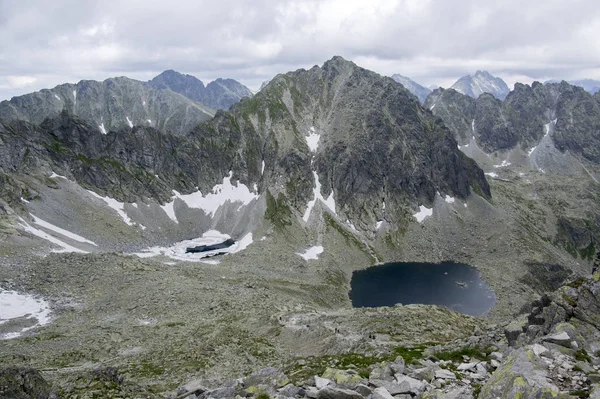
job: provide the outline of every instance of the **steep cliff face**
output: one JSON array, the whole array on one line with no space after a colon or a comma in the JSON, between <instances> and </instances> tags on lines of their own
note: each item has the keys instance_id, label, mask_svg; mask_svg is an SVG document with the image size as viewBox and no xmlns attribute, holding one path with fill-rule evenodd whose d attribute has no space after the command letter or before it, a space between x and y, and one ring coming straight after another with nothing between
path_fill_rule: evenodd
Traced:
<instances>
[{"instance_id":1,"label":"steep cliff face","mask_svg":"<svg viewBox=\"0 0 600 399\"><path fill-rule=\"evenodd\" d=\"M565 82L545 85L535 81L531 86L517 83L514 88L502 103L489 94L484 94L474 100L453 90L438 89L429 96L424 105L435 115L440 117L461 143L466 144L471 134L475 137L480 147L489 153L519 147L525 151L529 151L539 145L542 139L552 130L551 139L557 149L564 153L567 150L594 163L600 162L599 141L600 110L597 95L593 96L580 87L573 86Z\"/></svg>"},{"instance_id":2,"label":"steep cliff face","mask_svg":"<svg viewBox=\"0 0 600 399\"><path fill-rule=\"evenodd\" d=\"M156 90L146 83L123 77L108 79L102 82L92 81L82 81L76 84L63 84L49 90L45 90L13 98L9 101L0 102L0 120L24 120L38 125L47 118L55 116L62 111L66 110L86 121L100 132L105 134L112 130L118 130L135 126L148 126L167 132L184 133L188 132L199 123L212 117L213 111L209 108L170 90Z\"/></svg>"}]
</instances>

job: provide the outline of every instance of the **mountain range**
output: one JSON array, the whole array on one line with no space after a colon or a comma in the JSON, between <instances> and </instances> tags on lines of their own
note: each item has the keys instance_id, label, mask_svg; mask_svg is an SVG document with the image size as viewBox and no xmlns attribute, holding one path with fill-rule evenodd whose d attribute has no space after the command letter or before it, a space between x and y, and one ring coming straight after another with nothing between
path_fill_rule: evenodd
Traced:
<instances>
[{"instance_id":1,"label":"mountain range","mask_svg":"<svg viewBox=\"0 0 600 399\"><path fill-rule=\"evenodd\" d=\"M464 339L469 356L475 356L471 339L487 321L512 340L537 337L543 323L534 317L550 305L538 298L576 276L590 273L600 237L600 96L568 83L516 84L512 91L485 71L460 79L453 88L429 90L402 76L384 77L337 56L320 66L277 74L254 95L235 80L218 80L206 86L194 77L167 70L147 83L122 77L62 85L0 103L0 279L3 289L35 294L34 300L47 300L53 313L43 326L30 318L1 325L0 334L16 334L17 338L4 341L0 367L26 366L62 372L50 375L65 393L79 392L88 380L79 373L115 374L101 367L111 365L155 397L199 376L212 384L269 366L288 367L295 379L306 365L380 363L381 356L408 356L424 350L439 354L442 346ZM421 305L352 309L348 293L353 272L383 262L440 262L449 260L475 266L495 294L496 302L485 322L445 309ZM235 241L224 255L210 258L185 252L187 248L216 243L212 239ZM326 372L309 369L306 379ZM508 324L525 317L526 327ZM467 288L469 281L456 281L450 284Z\"/></svg>"},{"instance_id":2,"label":"mountain range","mask_svg":"<svg viewBox=\"0 0 600 399\"><path fill-rule=\"evenodd\" d=\"M22 120L37 124L65 110L80 117L99 129L105 135L108 131L137 126L150 126L160 130L184 134L190 131L200 122L211 118L217 109L225 109L245 96L252 96L250 90L236 81L229 79L218 79L205 87L197 78L172 71L166 71L149 82L143 82L123 77L111 78L101 82L88 80L73 84L65 84L30 94L14 97L10 100L0 102L0 119L9 120Z\"/></svg>"}]
</instances>

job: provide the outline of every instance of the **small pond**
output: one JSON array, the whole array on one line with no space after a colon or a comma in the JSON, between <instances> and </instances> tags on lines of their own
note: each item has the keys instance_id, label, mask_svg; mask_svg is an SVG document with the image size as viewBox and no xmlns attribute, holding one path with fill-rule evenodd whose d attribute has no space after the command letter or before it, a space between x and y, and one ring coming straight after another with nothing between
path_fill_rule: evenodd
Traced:
<instances>
[{"instance_id":1,"label":"small pond","mask_svg":"<svg viewBox=\"0 0 600 399\"><path fill-rule=\"evenodd\" d=\"M353 272L350 295L353 307L369 307L392 306L396 304L417 304L440 305L468 315L478 316L485 315L495 304L495 295L481 278L478 271L470 265L451 262L445 262L437 264L429 263L390 263L376 266Z\"/></svg>"}]
</instances>

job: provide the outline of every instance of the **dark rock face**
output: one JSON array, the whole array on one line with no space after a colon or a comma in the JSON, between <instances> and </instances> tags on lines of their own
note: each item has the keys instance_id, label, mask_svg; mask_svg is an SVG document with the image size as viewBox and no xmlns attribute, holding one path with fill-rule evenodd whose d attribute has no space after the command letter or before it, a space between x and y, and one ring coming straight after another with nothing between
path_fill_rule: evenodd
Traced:
<instances>
[{"instance_id":1,"label":"dark rock face","mask_svg":"<svg viewBox=\"0 0 600 399\"><path fill-rule=\"evenodd\" d=\"M195 186L206 192L228 174L235 149L228 147L231 138L225 135L211 142L211 146L200 147L197 142L178 135L162 133L152 128L138 127L104 135L85 122L64 111L57 118L49 119L39 126L29 124L25 122L0 122L0 169L7 173L35 173L41 168L74 177L82 186L124 201L132 201L141 197L153 198L161 202L170 198L172 189L187 193L195 191Z\"/></svg>"},{"instance_id":2,"label":"dark rock face","mask_svg":"<svg viewBox=\"0 0 600 399\"><path fill-rule=\"evenodd\" d=\"M45 119L53 117L65 110L83 119L100 131L107 132L136 126L153 127L162 131L184 134L188 132L199 123L212 117L213 111L205 106L170 90L157 90L146 83L123 77L108 79L102 82L90 81L82 81L77 84L64 84L49 90L45 90L13 98L9 101L0 102L0 119L9 120L22 120L37 124L42 123Z\"/></svg>"},{"instance_id":3,"label":"dark rock face","mask_svg":"<svg viewBox=\"0 0 600 399\"><path fill-rule=\"evenodd\" d=\"M248 172L259 168L261 158L284 172L286 195L294 206L301 209L311 197L315 184L311 169L317 172L325 198L333 191L337 208L353 215L370 214L381 207L382 199L387 203L431 202L437 191L463 197L468 196L472 187L485 196L489 196L489 188L481 170L458 150L456 142L448 130L423 109L410 93L391 79L379 76L339 57L335 57L324 65L277 76L252 99L245 100L233 106L230 114L220 114L209 124L218 125L217 130L232 131L239 129L243 137L261 140L261 155L245 157ZM306 144L305 137L313 127L320 136L318 150L313 154ZM206 134L206 123L196 133Z\"/></svg>"},{"instance_id":4,"label":"dark rock face","mask_svg":"<svg viewBox=\"0 0 600 399\"><path fill-rule=\"evenodd\" d=\"M514 88L502 102L493 98L490 94L484 94L474 100L453 90L436 89L427 99L424 106L441 119L460 142L466 143L471 135L475 136L478 144L487 152L509 149L519 146L524 150L535 147L547 132L546 125L556 120L556 124L552 138L557 148L562 151L569 151L594 163L600 163L600 95L593 96L581 88L565 83L544 85L535 81L531 86L517 83Z\"/></svg>"},{"instance_id":5,"label":"dark rock face","mask_svg":"<svg viewBox=\"0 0 600 399\"><path fill-rule=\"evenodd\" d=\"M582 88L569 85L564 82L559 85L560 95L557 101L556 108L556 114L557 120L556 131L554 135L554 141L558 149L562 151L568 150L581 155L585 158L595 163L600 163L600 103L597 101L599 97L597 94L593 97Z\"/></svg>"},{"instance_id":6,"label":"dark rock face","mask_svg":"<svg viewBox=\"0 0 600 399\"><path fill-rule=\"evenodd\" d=\"M172 70L168 70L149 81L150 86L160 89L169 89L186 97L194 101L198 102L214 109L228 109L235 103L245 97L252 97L253 95L249 89L240 83L232 79L218 79L210 83L205 87L202 81L193 76L181 74Z\"/></svg>"},{"instance_id":7,"label":"dark rock face","mask_svg":"<svg viewBox=\"0 0 600 399\"><path fill-rule=\"evenodd\" d=\"M0 370L0 398L21 399L58 399L58 396L37 370L21 368L12 368L10 369Z\"/></svg>"}]
</instances>

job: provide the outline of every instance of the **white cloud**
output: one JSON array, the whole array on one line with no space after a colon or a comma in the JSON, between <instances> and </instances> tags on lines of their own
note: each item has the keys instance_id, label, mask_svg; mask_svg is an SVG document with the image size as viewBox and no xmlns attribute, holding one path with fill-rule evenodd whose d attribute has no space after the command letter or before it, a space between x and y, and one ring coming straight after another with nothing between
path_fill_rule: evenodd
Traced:
<instances>
[{"instance_id":1,"label":"white cloud","mask_svg":"<svg viewBox=\"0 0 600 399\"><path fill-rule=\"evenodd\" d=\"M508 79L543 80L550 78L600 78L600 43L590 39L600 35L600 15L596 12L597 4L592 0L528 2L507 0L495 4L473 0L380 0L368 2L353 0L222 0L218 2L190 0L172 0L168 3L143 1L93 0L82 2L56 0L50 8L40 0L25 0L17 2L0 2L0 99L32 90L85 79L103 79L120 74L146 80L168 68L192 74L207 82L218 77L232 77L254 88L277 73L322 63L337 54L385 75L400 73L426 85L435 84L448 86L459 77L483 68ZM11 77L28 77L37 80L15 82Z\"/></svg>"}]
</instances>

